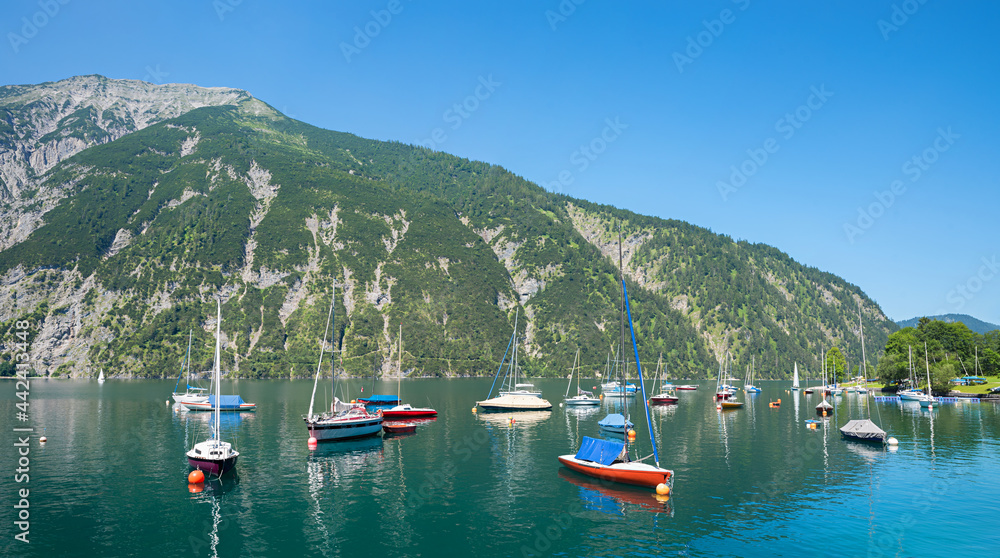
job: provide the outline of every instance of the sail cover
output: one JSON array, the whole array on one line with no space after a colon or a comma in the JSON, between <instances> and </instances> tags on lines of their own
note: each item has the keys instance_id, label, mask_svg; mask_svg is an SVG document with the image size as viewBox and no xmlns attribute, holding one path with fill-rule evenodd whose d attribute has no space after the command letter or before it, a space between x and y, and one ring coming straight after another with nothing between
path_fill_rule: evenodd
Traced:
<instances>
[{"instance_id":1,"label":"sail cover","mask_svg":"<svg viewBox=\"0 0 1000 558\"><path fill-rule=\"evenodd\" d=\"M359 398L357 400L369 403L374 405L383 404L391 404L399 402L399 397L390 395L381 395L377 394Z\"/></svg>"},{"instance_id":2,"label":"sail cover","mask_svg":"<svg viewBox=\"0 0 1000 558\"><path fill-rule=\"evenodd\" d=\"M219 400L219 405L221 409L227 409L238 408L245 403L239 395L222 395ZM209 405L214 407L215 403L215 395L211 395L209 398Z\"/></svg>"},{"instance_id":3,"label":"sail cover","mask_svg":"<svg viewBox=\"0 0 1000 558\"><path fill-rule=\"evenodd\" d=\"M866 419L864 420L852 420L840 428L843 435L855 438L869 440L884 440L886 436L886 432L873 423L871 420Z\"/></svg>"},{"instance_id":4,"label":"sail cover","mask_svg":"<svg viewBox=\"0 0 1000 558\"><path fill-rule=\"evenodd\" d=\"M584 436L579 450L574 457L579 460L595 462L606 466L610 465L618 459L625 451L625 443L621 442L596 439Z\"/></svg>"},{"instance_id":5,"label":"sail cover","mask_svg":"<svg viewBox=\"0 0 1000 558\"><path fill-rule=\"evenodd\" d=\"M631 421L627 421L623 415L618 413L611 413L599 422L598 425L606 428L622 428L627 426L630 427L634 425Z\"/></svg>"}]
</instances>

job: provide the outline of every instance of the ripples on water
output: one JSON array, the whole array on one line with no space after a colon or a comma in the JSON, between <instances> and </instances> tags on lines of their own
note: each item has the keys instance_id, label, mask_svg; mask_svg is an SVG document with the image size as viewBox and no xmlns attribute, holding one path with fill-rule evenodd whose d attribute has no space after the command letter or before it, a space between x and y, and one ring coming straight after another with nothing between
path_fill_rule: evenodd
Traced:
<instances>
[{"instance_id":1,"label":"ripples on water","mask_svg":"<svg viewBox=\"0 0 1000 558\"><path fill-rule=\"evenodd\" d=\"M560 467L556 456L575 452L583 435L600 436L596 422L622 405L608 400L598 408L560 408L565 382L536 381L554 406L552 412L472 414L471 407L490 387L486 380L421 380L408 382L405 392L416 402L438 408L439 418L419 425L416 434L321 445L310 453L302 420L312 386L309 382L239 382L239 394L259 405L256 414L224 415L221 425L225 439L236 442L241 454L236 476L206 483L199 492L188 491L185 451L208 435L211 413L177 413L163 403L174 383L109 381L102 386L84 381L39 381L32 384L32 425L47 432L49 444L31 447L31 545L3 541L3 556L101 555L106 556L346 556L353 555L432 556L461 553L476 556L567 555L571 556L678 555L794 556L832 553L849 556L964 555L985 551L997 544L998 412L994 404L948 403L928 412L915 404L879 403L852 394L833 398L837 411L814 431L804 427L820 396L793 395L776 382L763 382L764 393L748 398L744 410L717 412L707 382L698 392L681 392L679 405L651 408L654 435L660 442L660 465L676 470L676 489L669 501L658 500L652 490L598 482ZM901 443L894 452L840 439L837 426L869 415ZM639 454L650 454L645 416L634 400L628 405L639 436ZM6 390L0 411L8 417L15 412L12 390ZM8 526L14 518L10 504L0 514ZM3 466L12 473L16 460L8 451ZM7 501L17 488L8 475ZM781 397L781 409L770 409L766 403Z\"/></svg>"}]
</instances>

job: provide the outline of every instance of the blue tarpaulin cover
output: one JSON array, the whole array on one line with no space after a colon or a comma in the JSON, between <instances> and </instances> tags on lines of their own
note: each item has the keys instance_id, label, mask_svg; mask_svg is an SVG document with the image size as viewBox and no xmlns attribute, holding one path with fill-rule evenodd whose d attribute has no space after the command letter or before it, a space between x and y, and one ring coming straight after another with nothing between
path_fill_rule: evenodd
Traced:
<instances>
[{"instance_id":1,"label":"blue tarpaulin cover","mask_svg":"<svg viewBox=\"0 0 1000 558\"><path fill-rule=\"evenodd\" d=\"M611 464L620 456L624 449L624 442L611 441L596 439L584 436L580 448L575 457L580 460L595 462L606 466Z\"/></svg>"},{"instance_id":2,"label":"blue tarpaulin cover","mask_svg":"<svg viewBox=\"0 0 1000 558\"><path fill-rule=\"evenodd\" d=\"M626 421L625 417L621 414L615 413L611 413L599 422L599 426L607 428L621 428L627 425L630 427L634 425L631 421Z\"/></svg>"},{"instance_id":3,"label":"blue tarpaulin cover","mask_svg":"<svg viewBox=\"0 0 1000 558\"><path fill-rule=\"evenodd\" d=\"M363 397L359 398L359 401L368 402L373 404L388 403L394 403L399 401L399 397L390 395L369 395L371 396Z\"/></svg>"},{"instance_id":4,"label":"blue tarpaulin cover","mask_svg":"<svg viewBox=\"0 0 1000 558\"><path fill-rule=\"evenodd\" d=\"M226 409L239 408L241 404L245 403L239 395L222 395L219 400L220 409ZM209 404L214 408L216 395L209 395Z\"/></svg>"}]
</instances>

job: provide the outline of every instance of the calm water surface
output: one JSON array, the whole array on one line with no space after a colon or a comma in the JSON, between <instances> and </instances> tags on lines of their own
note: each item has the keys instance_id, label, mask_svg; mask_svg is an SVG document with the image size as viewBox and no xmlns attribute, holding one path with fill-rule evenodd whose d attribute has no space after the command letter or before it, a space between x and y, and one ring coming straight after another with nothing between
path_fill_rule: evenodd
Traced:
<instances>
[{"instance_id":1,"label":"calm water surface","mask_svg":"<svg viewBox=\"0 0 1000 558\"><path fill-rule=\"evenodd\" d=\"M309 452L302 417L308 409L312 381L224 382L224 389L258 404L256 413L223 416L223 436L241 451L236 477L206 484L203 492L189 492L185 452L208 435L209 413L179 413L166 404L174 381L38 381L31 383L29 423L17 422L13 382L4 382L0 410L8 427L2 488L3 556L476 556L776 556L956 556L994 554L999 541L1000 413L994 404L945 404L930 412L914 404L876 403L852 394L836 398L837 414L815 431L805 427L820 396L792 396L785 383L762 382L764 393L748 398L745 409L718 413L711 400L713 382L694 392L680 392L680 405L653 409L653 430L660 443L660 465L676 470L675 491L667 502L658 501L651 490L597 482L559 467L557 455L575 452L583 435L599 436L597 424L614 402L590 410L560 408L566 380L535 381L555 407L546 413L472 414L472 406L490 389L488 379L404 381L403 401L437 408L439 419L419 426L416 435L325 444ZM901 442L897 451L885 451L841 440L836 427L867 414ZM49 437L45 446L31 439L29 483L14 483L17 460L13 428L26 424ZM14 541L16 490L30 488L30 544ZM628 406L637 425L641 457L651 453L641 404ZM375 386L378 393L395 393L395 383ZM781 409L770 409L767 402L780 398Z\"/></svg>"}]
</instances>

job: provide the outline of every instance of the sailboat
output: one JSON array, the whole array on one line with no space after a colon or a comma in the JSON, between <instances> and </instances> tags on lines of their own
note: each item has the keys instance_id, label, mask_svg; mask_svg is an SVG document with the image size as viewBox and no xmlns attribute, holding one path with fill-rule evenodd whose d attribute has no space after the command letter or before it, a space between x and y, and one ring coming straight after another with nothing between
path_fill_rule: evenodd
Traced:
<instances>
[{"instance_id":1,"label":"sailboat","mask_svg":"<svg viewBox=\"0 0 1000 558\"><path fill-rule=\"evenodd\" d=\"M213 368L214 418L211 425L212 431L208 440L196 444L186 455L190 466L206 473L220 477L235 467L239 454L230 443L221 440L220 426L221 376L220 352L221 312L221 302L217 298L217 325L215 355Z\"/></svg>"},{"instance_id":2,"label":"sailboat","mask_svg":"<svg viewBox=\"0 0 1000 558\"><path fill-rule=\"evenodd\" d=\"M641 486L656 487L661 484L665 484L672 489L674 472L660 467L656 442L652 430L652 425L648 406L644 404L655 465L645 464L642 460L634 461L630 458L628 438L622 442L596 439L584 436L580 447L576 454L560 455L558 459L562 465L574 471L604 480ZM646 397L640 362L624 279L622 276L622 292L629 323L636 364L645 403Z\"/></svg>"},{"instance_id":3,"label":"sailboat","mask_svg":"<svg viewBox=\"0 0 1000 558\"><path fill-rule=\"evenodd\" d=\"M97 379L97 380L99 384L103 384L105 382L105 378L103 373L103 369L100 369L99 375Z\"/></svg>"},{"instance_id":4,"label":"sailboat","mask_svg":"<svg viewBox=\"0 0 1000 558\"><path fill-rule=\"evenodd\" d=\"M219 391L217 390L211 395L200 399L194 398L189 400L179 401L182 407L190 411L222 411L227 412L254 411L256 407L255 403L246 402L238 395L219 395ZM221 309L217 326L216 340L217 350L220 350L220 343ZM219 363L221 357L217 354L216 361L217 368Z\"/></svg>"},{"instance_id":5,"label":"sailboat","mask_svg":"<svg viewBox=\"0 0 1000 558\"><path fill-rule=\"evenodd\" d=\"M208 396L206 388L191 386L190 367L190 355L193 331L189 331L189 342L186 356L181 368L181 373L175 385L175 390L172 395L173 400L177 403L181 404L188 403L199 403L208 401ZM185 376L185 372L187 377L186 384L186 390L182 392L177 391L180 380Z\"/></svg>"},{"instance_id":6,"label":"sailboat","mask_svg":"<svg viewBox=\"0 0 1000 558\"><path fill-rule=\"evenodd\" d=\"M331 303L327 325L321 344L320 355L308 412L304 418L310 437L318 441L331 441L355 439L377 434L382 429L383 417L369 413L363 404L352 404L341 402L335 395L336 376L331 357L331 393L333 400L329 413L314 414L315 397L320 373L327 335L334 317L335 281L332 289L334 293Z\"/></svg>"},{"instance_id":7,"label":"sailboat","mask_svg":"<svg viewBox=\"0 0 1000 558\"><path fill-rule=\"evenodd\" d=\"M897 394L901 401L919 401L922 397L924 395L922 391L916 388L916 384L915 375L913 371L912 356L912 346L908 346L909 372L909 377L908 379L911 387L905 390L899 391Z\"/></svg>"},{"instance_id":8,"label":"sailboat","mask_svg":"<svg viewBox=\"0 0 1000 558\"><path fill-rule=\"evenodd\" d=\"M824 355L824 368L822 381L823 381L822 393L823 399L816 407L816 412L817 414L825 417L832 413L834 408L826 399L828 385L827 384L826 370L825 369L827 363L826 355Z\"/></svg>"},{"instance_id":9,"label":"sailboat","mask_svg":"<svg viewBox=\"0 0 1000 558\"><path fill-rule=\"evenodd\" d=\"M501 390L499 396L490 398L494 387L505 362L507 354L513 345L515 355L517 346L514 342L516 338L519 315L519 307L515 319L515 327L507 348L494 379L494 383L486 400L477 402L476 406L488 411L542 411L551 409L551 403L540 397L532 394L520 393L516 389L516 376L517 372L515 356L513 356L509 364L508 370L501 384ZM507 390L502 389L503 383L507 383Z\"/></svg>"},{"instance_id":10,"label":"sailboat","mask_svg":"<svg viewBox=\"0 0 1000 558\"><path fill-rule=\"evenodd\" d=\"M382 418L389 419L422 418L434 417L437 416L437 410L430 408L415 408L407 403L394 406L394 407L382 410ZM401 386L402 368L401 364L402 348L402 342L401 325L400 323L399 334L399 346L398 367L397 390L397 398L401 399Z\"/></svg>"},{"instance_id":11,"label":"sailboat","mask_svg":"<svg viewBox=\"0 0 1000 558\"><path fill-rule=\"evenodd\" d=\"M577 371L580 351L578 347L575 357L573 371L572 369L566 394L565 404L569 406L595 406L600 404L600 399L594 397L592 392L581 390L579 385L580 381L580 373ZM574 372L577 372L577 396L569 397L569 391L572 383Z\"/></svg>"},{"instance_id":12,"label":"sailboat","mask_svg":"<svg viewBox=\"0 0 1000 558\"><path fill-rule=\"evenodd\" d=\"M793 380L791 390L794 391L800 391L798 368L797 367L797 361L794 365Z\"/></svg>"},{"instance_id":13,"label":"sailboat","mask_svg":"<svg viewBox=\"0 0 1000 558\"><path fill-rule=\"evenodd\" d=\"M661 387L662 389L661 393L650 396L649 403L657 405L663 405L676 404L679 400L675 392L672 384L663 383ZM662 362L662 352L658 360L656 380L655 385L660 385L660 378Z\"/></svg>"},{"instance_id":14,"label":"sailboat","mask_svg":"<svg viewBox=\"0 0 1000 558\"><path fill-rule=\"evenodd\" d=\"M887 437L887 433L878 426L871 420L869 407L869 418L860 420L851 420L839 429L844 439L885 444ZM863 374L867 380L867 370L863 330L863 326L861 323L861 308L859 303L859 328L862 344L863 364L865 371ZM867 393L867 389L865 391L861 393Z\"/></svg>"},{"instance_id":15,"label":"sailboat","mask_svg":"<svg viewBox=\"0 0 1000 558\"><path fill-rule=\"evenodd\" d=\"M931 379L929 369L929 362L927 352L927 346L925 341L925 364L927 372L927 390L926 394L921 393L921 398L918 400L921 407L928 408L933 408L931 407L939 401L934 397L931 392Z\"/></svg>"},{"instance_id":16,"label":"sailboat","mask_svg":"<svg viewBox=\"0 0 1000 558\"><path fill-rule=\"evenodd\" d=\"M752 359L752 364L745 383L744 387L744 391L749 394L750 393L760 393L761 389L753 385L753 378L755 370L755 355Z\"/></svg>"},{"instance_id":17,"label":"sailboat","mask_svg":"<svg viewBox=\"0 0 1000 558\"><path fill-rule=\"evenodd\" d=\"M620 371L621 380L620 384L606 394L609 397L620 399L623 413L610 413L597 423L602 431L618 434L624 434L632 430L634 425L627 417L628 410L626 397L629 397L628 384L625 373L625 327L624 323L626 302L625 291L621 237L619 229L619 268L622 279L622 287L620 299L620 338L617 353L621 358L615 362L615 369ZM634 397L634 390L631 395Z\"/></svg>"}]
</instances>

